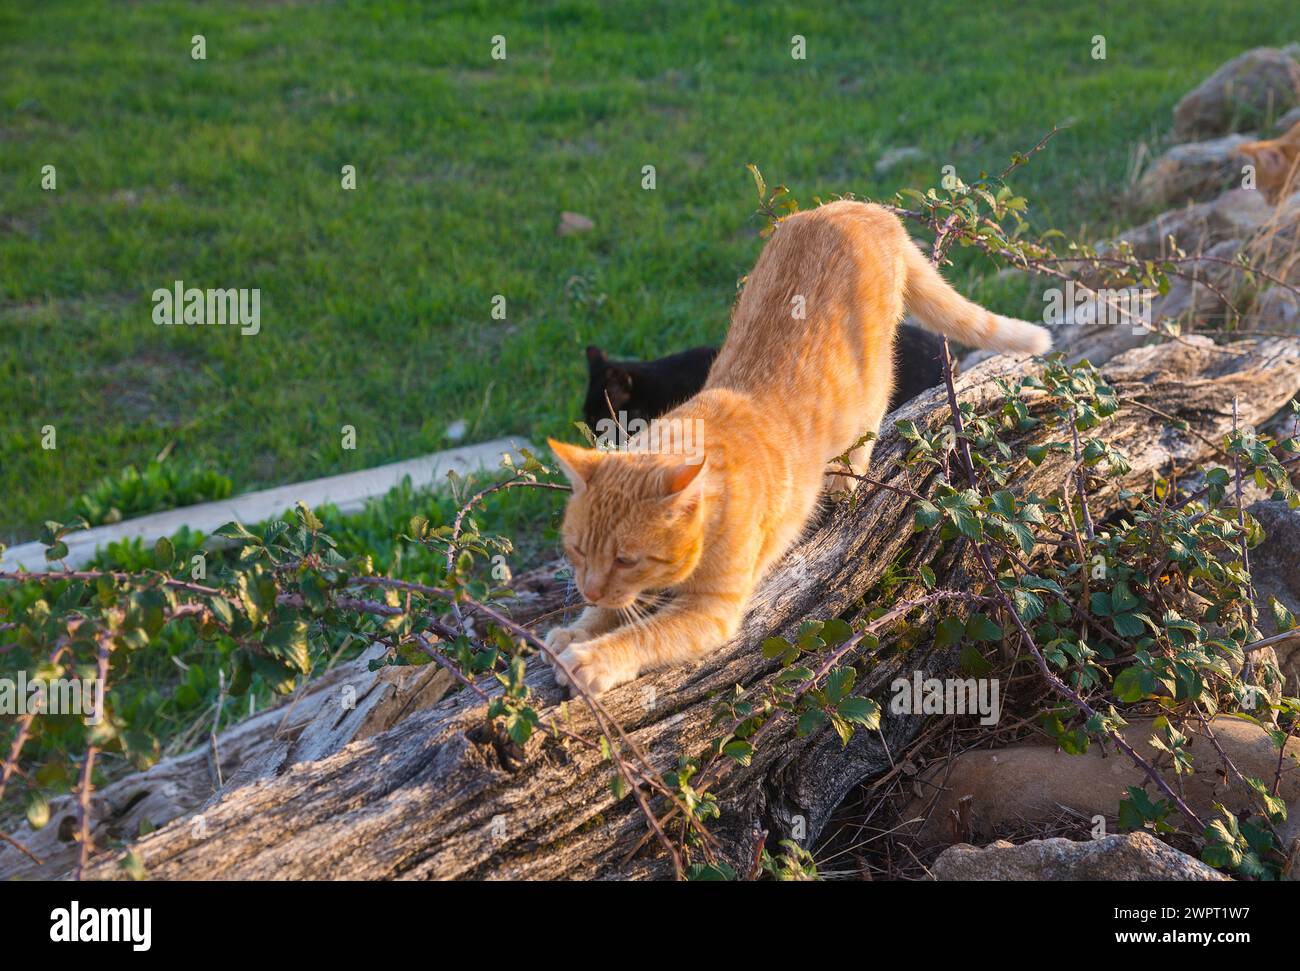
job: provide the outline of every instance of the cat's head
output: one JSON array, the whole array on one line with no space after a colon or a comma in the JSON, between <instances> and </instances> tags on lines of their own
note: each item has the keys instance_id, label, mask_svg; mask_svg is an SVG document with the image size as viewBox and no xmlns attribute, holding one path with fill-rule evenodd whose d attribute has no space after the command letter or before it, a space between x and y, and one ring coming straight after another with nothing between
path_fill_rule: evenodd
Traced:
<instances>
[{"instance_id":1,"label":"cat's head","mask_svg":"<svg viewBox=\"0 0 1300 971\"><path fill-rule=\"evenodd\" d=\"M602 349L590 344L586 349L589 377L588 387L584 407L584 421L595 432L600 421L614 418L620 412L627 412L626 418L621 420L630 421L641 416L628 407L634 396L634 380L630 371L617 362L610 361Z\"/></svg>"},{"instance_id":2,"label":"cat's head","mask_svg":"<svg viewBox=\"0 0 1300 971\"><path fill-rule=\"evenodd\" d=\"M684 581L694 571L703 550L705 461L688 463L680 456L625 451L605 452L547 440L574 489L565 511L562 533L564 551L573 567L577 587L588 602L611 609L627 608L644 592L667 589Z\"/></svg>"},{"instance_id":3,"label":"cat's head","mask_svg":"<svg viewBox=\"0 0 1300 971\"><path fill-rule=\"evenodd\" d=\"M1256 178L1258 186L1270 195L1282 190L1290 179L1294 177L1293 168L1300 150L1300 122L1279 138L1245 143L1235 149L1236 153L1250 158L1256 167Z\"/></svg>"}]
</instances>

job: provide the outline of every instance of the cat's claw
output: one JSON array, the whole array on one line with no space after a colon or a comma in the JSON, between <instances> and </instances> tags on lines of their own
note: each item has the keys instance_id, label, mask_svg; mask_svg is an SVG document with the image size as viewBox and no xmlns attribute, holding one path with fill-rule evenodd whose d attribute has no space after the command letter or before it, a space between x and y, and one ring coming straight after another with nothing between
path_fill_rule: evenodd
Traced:
<instances>
[{"instance_id":1,"label":"cat's claw","mask_svg":"<svg viewBox=\"0 0 1300 971\"><path fill-rule=\"evenodd\" d=\"M557 655L562 653L572 644L589 639L593 636L591 632L583 628L575 626L553 628L546 636L545 643L552 653ZM551 655L543 653L543 658L547 664L554 666Z\"/></svg>"},{"instance_id":2,"label":"cat's claw","mask_svg":"<svg viewBox=\"0 0 1300 971\"><path fill-rule=\"evenodd\" d=\"M609 653L596 649L575 646L564 651L559 657L561 664L553 665L553 675L558 685L593 694L600 694L612 688L632 680L637 676L637 672L611 662Z\"/></svg>"}]
</instances>

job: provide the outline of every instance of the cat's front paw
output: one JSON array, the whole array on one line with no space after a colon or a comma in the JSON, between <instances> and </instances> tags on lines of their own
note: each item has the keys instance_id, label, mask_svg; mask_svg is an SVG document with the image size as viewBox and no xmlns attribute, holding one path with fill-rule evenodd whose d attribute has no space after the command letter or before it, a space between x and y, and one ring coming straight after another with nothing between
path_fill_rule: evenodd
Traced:
<instances>
[{"instance_id":1,"label":"cat's front paw","mask_svg":"<svg viewBox=\"0 0 1300 971\"><path fill-rule=\"evenodd\" d=\"M579 689L589 694L599 694L634 679L639 672L636 668L618 661L615 652L601 649L598 643L594 641L569 647L559 657L560 664L553 665L555 679L558 685L572 687L575 692Z\"/></svg>"},{"instance_id":2,"label":"cat's front paw","mask_svg":"<svg viewBox=\"0 0 1300 971\"><path fill-rule=\"evenodd\" d=\"M546 636L545 643L552 653L556 655L563 653L570 645L582 641L588 640L593 636L591 632L584 628L576 626L553 628ZM542 655L547 664L554 666L550 653Z\"/></svg>"}]
</instances>

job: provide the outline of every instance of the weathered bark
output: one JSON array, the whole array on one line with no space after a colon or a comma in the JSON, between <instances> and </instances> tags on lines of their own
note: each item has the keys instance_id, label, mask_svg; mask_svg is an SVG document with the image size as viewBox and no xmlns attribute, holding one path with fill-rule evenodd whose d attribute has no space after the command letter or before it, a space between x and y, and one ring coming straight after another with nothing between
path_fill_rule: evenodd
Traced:
<instances>
[{"instance_id":1,"label":"weathered bark","mask_svg":"<svg viewBox=\"0 0 1300 971\"><path fill-rule=\"evenodd\" d=\"M257 779L277 777L299 762L319 760L340 750L349 743L387 730L413 713L434 706L456 684L449 673L438 666L386 667L371 673L368 662L383 655L387 648L377 646L317 677L273 707L257 713L220 733L214 746L210 741L185 754L164 758L148 770L116 779L91 793L91 838L96 847L108 846L181 818L192 826L203 807ZM40 865L11 845L0 841L0 879L56 878L74 868L80 849L73 837L77 816L76 799L70 795L51 800L49 824L38 831L24 823L11 834L41 861ZM503 609L519 624L561 609L570 591L556 576L557 562L518 576L512 586L515 596ZM211 709L199 717L211 721Z\"/></svg>"},{"instance_id":2,"label":"weathered bark","mask_svg":"<svg viewBox=\"0 0 1300 971\"><path fill-rule=\"evenodd\" d=\"M668 869L652 840L630 863L623 860L646 831L631 797L616 802L608 786L613 769L589 748L535 735L522 760L504 760L483 733L484 705L468 692L460 692L326 758L300 762L236 788L205 809L201 829L182 819L137 842L134 848L153 878L520 878L661 876ZM803 619L838 616L870 590L891 566L905 572L928 562L946 585L963 582L961 543L942 548L932 532L913 533L910 503L895 493L865 484L853 502L836 506L763 584L736 639L697 665L652 674L608 693L603 702L662 771L676 764L679 754L699 754L717 731L710 726L714 694L735 685L757 689L776 674L775 663L762 660L757 644L771 634L792 635ZM793 816L804 816L807 839L814 839L831 811L853 786L889 767L889 755L913 737L920 719L885 717L881 735L860 731L846 749L830 731L801 740L776 731L759 748L750 766L734 768L722 788L723 818L714 828L733 864L747 869L761 829L780 839ZM1196 340L1129 351L1103 369L1122 394L1182 420L1212 440L1231 426L1232 400L1240 395L1242 420L1259 425L1300 390L1300 360L1293 341L1244 342L1227 351ZM1142 488L1155 473L1205 460L1212 451L1199 436L1175 430L1154 412L1129 406L1097 433L1130 456L1132 473L1101 484L1092 498L1095 515L1114 507L1120 487ZM875 452L873 476L923 492L928 484L920 473L898 465L907 450L892 428L901 416L924 422L946 414L943 393L938 389L910 403L887 419ZM959 379L961 397L978 404L998 398L994 377L1018 377L1033 365L1005 358L984 363ZM900 672L946 663L921 643L901 657L880 660L857 690L874 693ZM1039 467L1023 462L1012 487L1045 494L1059 488L1071 460L1051 454ZM544 719L564 697L545 668L534 660L528 676ZM594 738L593 721L580 701L569 705L568 729ZM105 879L120 875L116 853L95 860L88 875Z\"/></svg>"}]
</instances>

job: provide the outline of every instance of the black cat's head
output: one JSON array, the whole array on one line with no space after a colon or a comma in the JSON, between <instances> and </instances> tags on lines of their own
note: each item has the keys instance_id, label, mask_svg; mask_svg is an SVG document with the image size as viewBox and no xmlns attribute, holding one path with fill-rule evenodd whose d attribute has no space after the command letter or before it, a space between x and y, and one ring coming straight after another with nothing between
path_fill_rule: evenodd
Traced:
<instances>
[{"instance_id":1,"label":"black cat's head","mask_svg":"<svg viewBox=\"0 0 1300 971\"><path fill-rule=\"evenodd\" d=\"M630 371L618 362L610 361L603 350L593 344L586 348L589 377L588 386L584 407L584 420L593 431L598 433L598 422L618 417L622 420L632 420L640 415L630 414L625 419L617 415L621 411L628 411L634 396L634 379Z\"/></svg>"}]
</instances>

